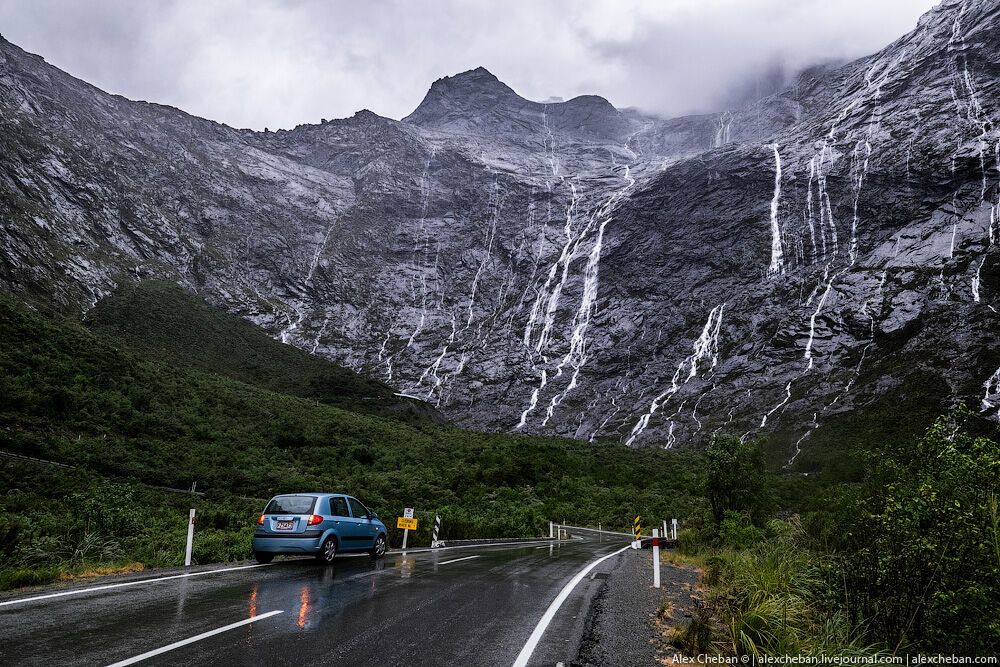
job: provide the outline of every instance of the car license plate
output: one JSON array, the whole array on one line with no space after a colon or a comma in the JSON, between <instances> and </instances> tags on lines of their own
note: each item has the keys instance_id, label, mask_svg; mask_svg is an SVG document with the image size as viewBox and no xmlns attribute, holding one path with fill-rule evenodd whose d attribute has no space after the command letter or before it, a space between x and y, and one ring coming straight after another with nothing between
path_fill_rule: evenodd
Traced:
<instances>
[{"instance_id":1,"label":"car license plate","mask_svg":"<svg viewBox=\"0 0 1000 667\"><path fill-rule=\"evenodd\" d=\"M290 520L286 521L277 521L277 530L289 530L293 529L294 522Z\"/></svg>"}]
</instances>

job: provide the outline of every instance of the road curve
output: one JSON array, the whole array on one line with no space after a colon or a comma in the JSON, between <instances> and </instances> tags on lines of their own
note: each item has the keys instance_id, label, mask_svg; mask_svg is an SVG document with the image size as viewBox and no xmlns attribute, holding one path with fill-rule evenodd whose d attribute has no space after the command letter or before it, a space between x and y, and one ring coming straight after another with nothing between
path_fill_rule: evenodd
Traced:
<instances>
[{"instance_id":1,"label":"road curve","mask_svg":"<svg viewBox=\"0 0 1000 667\"><path fill-rule=\"evenodd\" d=\"M556 545L495 546L390 554L382 561L341 557L333 567L323 567L304 560L281 561L271 565L176 578L23 601L0 600L0 663L24 665L229 665L512 665L551 604L571 580L593 561L623 547L624 542L574 540ZM526 665L569 663L577 654L591 597L599 585L593 577L639 552L627 550L602 561L570 591L541 636Z\"/></svg>"}]
</instances>

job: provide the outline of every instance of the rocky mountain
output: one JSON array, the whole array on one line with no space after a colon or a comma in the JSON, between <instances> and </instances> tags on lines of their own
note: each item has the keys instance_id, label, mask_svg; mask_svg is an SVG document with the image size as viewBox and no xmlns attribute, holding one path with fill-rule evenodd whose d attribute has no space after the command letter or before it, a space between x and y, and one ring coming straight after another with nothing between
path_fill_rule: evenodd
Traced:
<instances>
[{"instance_id":1,"label":"rocky mountain","mask_svg":"<svg viewBox=\"0 0 1000 667\"><path fill-rule=\"evenodd\" d=\"M622 440L634 446L697 446L714 432L767 433L776 459L808 469L835 459L839 437L877 440L963 401L995 419L1000 405L1000 343L996 306L1000 292L1000 138L996 126L1000 76L1000 3L944 0L908 34L876 54L845 65L800 72L789 89L740 108L699 116L660 120L590 95L552 104L527 101L483 68L436 81L414 113L397 122L363 110L351 118L275 132L237 130L166 107L107 95L4 41L0 42L0 277L7 290L84 312L120 283L155 277L180 283L297 347L330 358L433 404L464 426Z\"/></svg>"}]
</instances>

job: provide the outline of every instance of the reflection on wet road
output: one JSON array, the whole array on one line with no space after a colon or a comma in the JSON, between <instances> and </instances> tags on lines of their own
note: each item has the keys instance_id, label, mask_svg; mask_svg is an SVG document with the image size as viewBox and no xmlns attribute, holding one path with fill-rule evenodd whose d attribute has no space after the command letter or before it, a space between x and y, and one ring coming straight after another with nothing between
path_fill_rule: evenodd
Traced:
<instances>
[{"instance_id":1,"label":"reflection on wet road","mask_svg":"<svg viewBox=\"0 0 1000 667\"><path fill-rule=\"evenodd\" d=\"M170 646L169 650L143 660L142 664L280 665L345 664L511 665L542 615L563 586L588 563L622 545L578 540L557 545L498 546L387 555L382 561L344 557L328 568L303 560L282 561L266 567L242 569L189 578L176 578L0 606L0 626L4 634L0 657L2 664L112 664ZM579 642L592 585L584 581L567 599L533 655L532 663L572 661ZM608 559L599 568L611 569L626 553ZM230 625L235 626L202 639L191 639ZM247 620L280 611L267 619Z\"/></svg>"}]
</instances>

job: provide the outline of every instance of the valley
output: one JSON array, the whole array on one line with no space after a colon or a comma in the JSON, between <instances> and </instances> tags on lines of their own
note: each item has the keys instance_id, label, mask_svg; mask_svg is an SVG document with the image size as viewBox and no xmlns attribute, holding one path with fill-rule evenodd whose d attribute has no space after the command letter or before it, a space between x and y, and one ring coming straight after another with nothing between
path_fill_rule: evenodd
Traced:
<instances>
[{"instance_id":1,"label":"valley","mask_svg":"<svg viewBox=\"0 0 1000 667\"><path fill-rule=\"evenodd\" d=\"M836 461L836 426L892 403L903 405L920 429L958 403L996 418L998 373L996 236L1000 231L1000 142L995 125L997 8L993 4L947 0L923 17L915 30L874 55L842 66L813 68L800 73L791 88L742 108L664 121L590 95L552 104L527 101L482 68L438 80L414 112L399 122L363 110L351 118L273 132L238 130L166 107L107 95L5 42L0 45L2 237L0 279L12 293L81 315L120 285L150 278L176 282L291 345L349 368L475 430L542 434L667 448L702 447L718 432L766 436L775 463L814 472ZM874 417L865 429L868 445L897 435Z\"/></svg>"}]
</instances>

